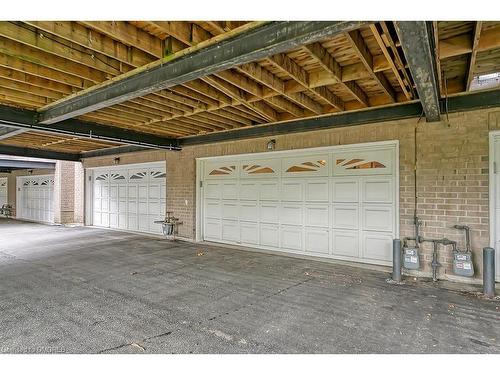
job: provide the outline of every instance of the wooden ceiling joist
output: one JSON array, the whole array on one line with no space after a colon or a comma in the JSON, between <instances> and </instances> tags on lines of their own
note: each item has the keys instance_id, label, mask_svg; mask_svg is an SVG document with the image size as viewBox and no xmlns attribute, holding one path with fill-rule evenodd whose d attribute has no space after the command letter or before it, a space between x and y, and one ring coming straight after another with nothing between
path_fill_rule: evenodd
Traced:
<instances>
[{"instance_id":1,"label":"wooden ceiling joist","mask_svg":"<svg viewBox=\"0 0 500 375\"><path fill-rule=\"evenodd\" d=\"M413 96L413 91L410 79L407 75L404 67L400 67L396 66L396 62L398 58L397 54L395 54L393 50L387 47L382 37L382 33L379 29L376 24L371 24L370 28L376 40L378 45L389 64L399 84L401 89L408 100L412 100Z\"/></svg>"},{"instance_id":2,"label":"wooden ceiling joist","mask_svg":"<svg viewBox=\"0 0 500 375\"><path fill-rule=\"evenodd\" d=\"M467 34L462 34L460 35L440 40L439 51L439 55L440 59L444 59L460 55L468 54L472 52L474 41L474 36ZM477 52L481 52L493 49L500 48L500 26L482 31L481 36L477 46Z\"/></svg>"},{"instance_id":3,"label":"wooden ceiling joist","mask_svg":"<svg viewBox=\"0 0 500 375\"><path fill-rule=\"evenodd\" d=\"M300 45L340 33L347 32L359 27L360 22L273 22L241 33L221 43L211 44L176 58L171 57L146 70L142 70L106 85L94 88L89 91L83 91L77 95L66 99L50 107L46 107L41 113L41 123L51 123L73 117L144 95L233 67L271 55L283 52ZM194 53L197 58L190 58Z\"/></svg>"},{"instance_id":4,"label":"wooden ceiling joist","mask_svg":"<svg viewBox=\"0 0 500 375\"><path fill-rule=\"evenodd\" d=\"M315 60L327 73L331 74L336 83L340 84L344 90L350 93L358 101L365 106L369 105L367 96L358 84L353 81L345 82L342 81L342 68L340 65L319 42L304 46L305 48Z\"/></svg>"},{"instance_id":5,"label":"wooden ceiling joist","mask_svg":"<svg viewBox=\"0 0 500 375\"><path fill-rule=\"evenodd\" d=\"M385 94L389 97L392 102L396 102L396 96L393 88L385 76L384 73L380 72L376 73L373 69L373 57L370 52L359 30L355 30L345 34L347 37L355 51L358 56L368 72L372 79L375 80Z\"/></svg>"},{"instance_id":6,"label":"wooden ceiling joist","mask_svg":"<svg viewBox=\"0 0 500 375\"><path fill-rule=\"evenodd\" d=\"M474 77L474 70L476 62L476 58L478 50L479 42L481 34L482 22L480 21L475 22L473 37L473 41L472 50L470 55L469 60L466 76L465 87L466 91L469 91L472 81Z\"/></svg>"}]
</instances>

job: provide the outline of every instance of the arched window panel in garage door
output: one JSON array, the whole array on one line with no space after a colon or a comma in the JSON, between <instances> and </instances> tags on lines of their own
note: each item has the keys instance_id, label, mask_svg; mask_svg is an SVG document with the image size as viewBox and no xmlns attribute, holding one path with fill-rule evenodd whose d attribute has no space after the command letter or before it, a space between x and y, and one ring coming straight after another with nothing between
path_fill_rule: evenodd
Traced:
<instances>
[{"instance_id":1,"label":"arched window panel in garage door","mask_svg":"<svg viewBox=\"0 0 500 375\"><path fill-rule=\"evenodd\" d=\"M359 150L354 151L333 153L333 176L350 175L372 175L376 174L385 175L390 175L394 173L394 161L395 150L391 149L385 149L381 150Z\"/></svg>"},{"instance_id":2,"label":"arched window panel in garage door","mask_svg":"<svg viewBox=\"0 0 500 375\"><path fill-rule=\"evenodd\" d=\"M290 157L282 159L282 176L287 178L290 177L303 177L324 176L328 176L330 158L328 154L317 154L315 155L302 155L294 157Z\"/></svg>"}]
</instances>

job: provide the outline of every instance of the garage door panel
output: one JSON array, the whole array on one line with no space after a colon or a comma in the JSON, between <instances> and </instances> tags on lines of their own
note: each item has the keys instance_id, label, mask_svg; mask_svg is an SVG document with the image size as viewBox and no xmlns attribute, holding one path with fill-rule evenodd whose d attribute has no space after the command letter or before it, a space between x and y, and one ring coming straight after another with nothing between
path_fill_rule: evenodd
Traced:
<instances>
[{"instance_id":1,"label":"garage door panel","mask_svg":"<svg viewBox=\"0 0 500 375\"><path fill-rule=\"evenodd\" d=\"M109 217L109 224L111 228L118 228L118 214L110 214Z\"/></svg>"},{"instance_id":2,"label":"garage door panel","mask_svg":"<svg viewBox=\"0 0 500 375\"><path fill-rule=\"evenodd\" d=\"M232 182L224 182L222 185L222 199L238 199L238 192L239 192L237 180Z\"/></svg>"},{"instance_id":3,"label":"garage door panel","mask_svg":"<svg viewBox=\"0 0 500 375\"><path fill-rule=\"evenodd\" d=\"M209 239L210 240L221 240L221 235L222 229L221 220L219 219L210 219L212 218L205 220L205 226L204 230L205 238Z\"/></svg>"},{"instance_id":4,"label":"garage door panel","mask_svg":"<svg viewBox=\"0 0 500 375\"><path fill-rule=\"evenodd\" d=\"M259 197L259 184L256 182L252 182L242 181L240 185L240 199L245 200L257 200Z\"/></svg>"},{"instance_id":5,"label":"garage door panel","mask_svg":"<svg viewBox=\"0 0 500 375\"><path fill-rule=\"evenodd\" d=\"M244 222L240 221L240 240L242 244L258 245L259 241L258 234L259 229L257 223Z\"/></svg>"},{"instance_id":6,"label":"garage door panel","mask_svg":"<svg viewBox=\"0 0 500 375\"><path fill-rule=\"evenodd\" d=\"M388 206L364 206L363 211L363 216L364 220L363 227L364 230L379 231L384 231L393 232L393 211L392 207L387 205Z\"/></svg>"},{"instance_id":7,"label":"garage door panel","mask_svg":"<svg viewBox=\"0 0 500 375\"><path fill-rule=\"evenodd\" d=\"M272 247L279 248L279 225L264 224L260 224L260 245L268 247Z\"/></svg>"},{"instance_id":8,"label":"garage door panel","mask_svg":"<svg viewBox=\"0 0 500 375\"><path fill-rule=\"evenodd\" d=\"M393 200L393 190L392 188L393 184L392 179L388 178L383 179L371 179L363 181L363 201L366 203L391 203Z\"/></svg>"},{"instance_id":9,"label":"garage door panel","mask_svg":"<svg viewBox=\"0 0 500 375\"><path fill-rule=\"evenodd\" d=\"M309 228L305 228L305 251L310 253L329 254L329 241L330 243L329 234L329 230L325 229Z\"/></svg>"},{"instance_id":10,"label":"garage door panel","mask_svg":"<svg viewBox=\"0 0 500 375\"><path fill-rule=\"evenodd\" d=\"M334 179L332 182L333 196L333 201L341 203L346 202L359 202L359 181L354 179L346 180L345 179L337 180Z\"/></svg>"},{"instance_id":11,"label":"garage door panel","mask_svg":"<svg viewBox=\"0 0 500 375\"><path fill-rule=\"evenodd\" d=\"M112 198L118 198L118 186L110 186L109 191L109 197Z\"/></svg>"},{"instance_id":12,"label":"garage door panel","mask_svg":"<svg viewBox=\"0 0 500 375\"><path fill-rule=\"evenodd\" d=\"M131 213L137 213L137 202L135 201L129 201L128 204L128 212Z\"/></svg>"},{"instance_id":13,"label":"garage door panel","mask_svg":"<svg viewBox=\"0 0 500 375\"><path fill-rule=\"evenodd\" d=\"M142 184L138 186L138 199L147 199L148 197L148 185L142 185Z\"/></svg>"},{"instance_id":14,"label":"garage door panel","mask_svg":"<svg viewBox=\"0 0 500 375\"><path fill-rule=\"evenodd\" d=\"M314 226L329 227L329 210L327 205L306 205L305 210L305 225L310 226Z\"/></svg>"},{"instance_id":15,"label":"garage door panel","mask_svg":"<svg viewBox=\"0 0 500 375\"><path fill-rule=\"evenodd\" d=\"M160 199L160 186L158 185L150 185L149 187L148 198L151 199Z\"/></svg>"},{"instance_id":16,"label":"garage door panel","mask_svg":"<svg viewBox=\"0 0 500 375\"><path fill-rule=\"evenodd\" d=\"M221 193L220 184L216 182L208 181L207 182L205 188L205 197L211 199L220 199L221 197Z\"/></svg>"},{"instance_id":17,"label":"garage door panel","mask_svg":"<svg viewBox=\"0 0 500 375\"><path fill-rule=\"evenodd\" d=\"M148 213L151 215L159 216L160 214L160 202L151 202L151 200L148 204Z\"/></svg>"},{"instance_id":18,"label":"garage door panel","mask_svg":"<svg viewBox=\"0 0 500 375\"><path fill-rule=\"evenodd\" d=\"M127 215L125 214L119 214L118 217L118 228L123 229L127 229Z\"/></svg>"},{"instance_id":19,"label":"garage door panel","mask_svg":"<svg viewBox=\"0 0 500 375\"><path fill-rule=\"evenodd\" d=\"M148 214L148 205L147 201L139 201L137 206L138 208L138 213L139 215L143 215Z\"/></svg>"},{"instance_id":20,"label":"garage door panel","mask_svg":"<svg viewBox=\"0 0 500 375\"><path fill-rule=\"evenodd\" d=\"M359 228L359 205L341 204L334 204L332 208L333 214L333 227L340 229L351 229L355 230Z\"/></svg>"},{"instance_id":21,"label":"garage door panel","mask_svg":"<svg viewBox=\"0 0 500 375\"><path fill-rule=\"evenodd\" d=\"M359 258L360 254L359 247L359 231L333 230L333 236L332 254L346 257Z\"/></svg>"},{"instance_id":22,"label":"garage door panel","mask_svg":"<svg viewBox=\"0 0 500 375\"><path fill-rule=\"evenodd\" d=\"M275 181L270 181L272 182L261 182L259 185L259 198L262 200L279 200L280 198L279 186L279 182Z\"/></svg>"},{"instance_id":23,"label":"garage door panel","mask_svg":"<svg viewBox=\"0 0 500 375\"><path fill-rule=\"evenodd\" d=\"M286 203L281 205L280 223L285 224L290 224L301 225L303 224L302 213L303 210L301 205Z\"/></svg>"},{"instance_id":24,"label":"garage door panel","mask_svg":"<svg viewBox=\"0 0 500 375\"><path fill-rule=\"evenodd\" d=\"M240 204L240 218L241 220L257 222L259 221L259 208L257 202L252 202L242 201Z\"/></svg>"},{"instance_id":25,"label":"garage door panel","mask_svg":"<svg viewBox=\"0 0 500 375\"><path fill-rule=\"evenodd\" d=\"M238 220L239 216L239 205L237 201L231 201L227 202L222 202L222 218L225 219Z\"/></svg>"},{"instance_id":26,"label":"garage door panel","mask_svg":"<svg viewBox=\"0 0 500 375\"><path fill-rule=\"evenodd\" d=\"M114 213L118 212L118 201L116 200L109 200L110 204L109 208L110 212Z\"/></svg>"},{"instance_id":27,"label":"garage door panel","mask_svg":"<svg viewBox=\"0 0 500 375\"><path fill-rule=\"evenodd\" d=\"M393 236L390 234L382 234L366 232L363 235L363 256L369 259L388 262L392 260L392 244Z\"/></svg>"},{"instance_id":28,"label":"garage door panel","mask_svg":"<svg viewBox=\"0 0 500 375\"><path fill-rule=\"evenodd\" d=\"M270 203L261 203L260 206L260 218L261 222L274 223L278 223L279 221L279 207L277 203L272 204Z\"/></svg>"},{"instance_id":29,"label":"garage door panel","mask_svg":"<svg viewBox=\"0 0 500 375\"><path fill-rule=\"evenodd\" d=\"M137 215L131 215L129 212L128 219L128 229L130 230L134 230L134 231L138 230L138 219Z\"/></svg>"},{"instance_id":30,"label":"garage door panel","mask_svg":"<svg viewBox=\"0 0 500 375\"><path fill-rule=\"evenodd\" d=\"M128 195L129 199L137 199L138 197L138 187L135 185L132 185L128 186Z\"/></svg>"},{"instance_id":31,"label":"garage door panel","mask_svg":"<svg viewBox=\"0 0 500 375\"><path fill-rule=\"evenodd\" d=\"M303 226L294 226L282 225L280 230L281 236L281 247L286 249L297 250L302 250L303 246L302 242L303 232Z\"/></svg>"},{"instance_id":32,"label":"garage door panel","mask_svg":"<svg viewBox=\"0 0 500 375\"><path fill-rule=\"evenodd\" d=\"M205 212L207 217L214 218L220 218L221 216L221 202L219 201L212 200L208 200L206 201Z\"/></svg>"},{"instance_id":33,"label":"garage door panel","mask_svg":"<svg viewBox=\"0 0 500 375\"><path fill-rule=\"evenodd\" d=\"M102 186L101 189L101 196L104 198L108 198L109 196L109 187L107 186Z\"/></svg>"},{"instance_id":34,"label":"garage door panel","mask_svg":"<svg viewBox=\"0 0 500 375\"><path fill-rule=\"evenodd\" d=\"M306 181L305 186L305 200L308 202L328 202L329 198L329 183L327 179L324 180Z\"/></svg>"},{"instance_id":35,"label":"garage door panel","mask_svg":"<svg viewBox=\"0 0 500 375\"><path fill-rule=\"evenodd\" d=\"M149 219L149 215L145 214L139 214L138 217L138 227L139 231L149 231L150 222Z\"/></svg>"},{"instance_id":36,"label":"garage door panel","mask_svg":"<svg viewBox=\"0 0 500 375\"><path fill-rule=\"evenodd\" d=\"M303 201L303 181L297 180L286 180L282 182L282 190L281 199L285 201Z\"/></svg>"},{"instance_id":37,"label":"garage door panel","mask_svg":"<svg viewBox=\"0 0 500 375\"><path fill-rule=\"evenodd\" d=\"M225 241L235 242L239 242L239 225L237 220L222 220L222 239Z\"/></svg>"}]
</instances>

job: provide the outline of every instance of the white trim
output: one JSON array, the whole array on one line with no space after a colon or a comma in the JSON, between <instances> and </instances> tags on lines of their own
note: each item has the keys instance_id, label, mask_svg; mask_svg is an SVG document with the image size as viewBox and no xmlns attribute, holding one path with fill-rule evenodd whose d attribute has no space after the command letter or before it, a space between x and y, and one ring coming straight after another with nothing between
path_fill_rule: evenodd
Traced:
<instances>
[{"instance_id":1,"label":"white trim","mask_svg":"<svg viewBox=\"0 0 500 375\"><path fill-rule=\"evenodd\" d=\"M394 236L400 236L400 214L399 210L400 202L400 174L399 169L400 165L399 154L399 140L391 140L387 141L374 142L318 147L314 147L299 149L240 154L196 158L196 202L195 213L196 219L195 226L196 230L195 235L195 242L202 242L204 238L202 221L203 215L203 186L199 186L205 183L204 174L205 161L236 159L240 161L247 159L252 159L265 156L266 159L282 158L287 155L297 156L303 154L308 154L320 152L351 151L362 151L393 148L395 152L395 162L393 174L395 193L395 213L394 217L395 223L395 227ZM326 259L336 259L363 263L363 260L354 260L353 258L337 257L329 257ZM273 248L269 248L270 251L275 251L279 253L294 253L294 251L288 250L281 250ZM369 261L373 264L387 265L387 263L374 261ZM255 248L267 249L264 245ZM216 243L225 243L223 240ZM227 244L234 245L228 241ZM303 254L300 251L296 254ZM331 177L331 170L329 174Z\"/></svg>"},{"instance_id":2,"label":"white trim","mask_svg":"<svg viewBox=\"0 0 500 375\"><path fill-rule=\"evenodd\" d=\"M195 236L195 242L201 242L203 237L202 232L198 229L203 227L202 224L202 219L203 215L202 208L203 207L202 200L203 187L202 186L202 177L204 174L204 163L200 159L196 159L196 187L195 189L196 193L195 212L195 229L196 227Z\"/></svg>"},{"instance_id":3,"label":"white trim","mask_svg":"<svg viewBox=\"0 0 500 375\"><path fill-rule=\"evenodd\" d=\"M142 167L146 165L149 167L162 167L166 166L166 161L157 161L153 162L145 162L141 163L125 164L111 164L106 166L90 167L85 168L86 170L97 171L101 170L125 168L127 169L131 168Z\"/></svg>"},{"instance_id":4,"label":"white trim","mask_svg":"<svg viewBox=\"0 0 500 375\"><path fill-rule=\"evenodd\" d=\"M489 132L489 172L488 176L489 182L489 219L490 223L489 228L489 243L491 248L495 249L496 275L496 281L500 281L500 249L496 249L497 237L496 229L497 225L496 220L497 220L496 209L496 190L500 188L500 186L496 187L495 168L495 139L500 139L500 130Z\"/></svg>"}]
</instances>

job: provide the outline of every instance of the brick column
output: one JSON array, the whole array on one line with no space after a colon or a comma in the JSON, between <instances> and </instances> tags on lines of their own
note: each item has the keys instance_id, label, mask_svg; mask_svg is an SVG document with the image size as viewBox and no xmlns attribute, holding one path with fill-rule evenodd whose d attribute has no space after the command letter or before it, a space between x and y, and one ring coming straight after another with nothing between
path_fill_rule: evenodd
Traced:
<instances>
[{"instance_id":1,"label":"brick column","mask_svg":"<svg viewBox=\"0 0 500 375\"><path fill-rule=\"evenodd\" d=\"M54 189L54 222L62 224L83 224L83 201L84 197L83 190L84 179L83 172L83 167L81 163L77 162L61 161L57 161L55 170Z\"/></svg>"}]
</instances>

